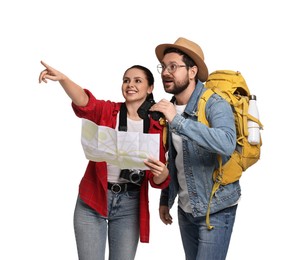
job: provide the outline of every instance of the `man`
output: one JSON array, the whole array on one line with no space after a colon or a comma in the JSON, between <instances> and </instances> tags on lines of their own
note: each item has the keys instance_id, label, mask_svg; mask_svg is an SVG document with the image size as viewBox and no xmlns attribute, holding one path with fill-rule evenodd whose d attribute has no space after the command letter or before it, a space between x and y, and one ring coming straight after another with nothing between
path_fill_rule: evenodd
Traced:
<instances>
[{"instance_id":1,"label":"man","mask_svg":"<svg viewBox=\"0 0 305 260\"><path fill-rule=\"evenodd\" d=\"M225 186L221 186L212 198L209 221L214 228L210 229L206 224L206 215L213 183L212 173L218 167L217 154L221 155L224 163L228 160L235 148L236 136L233 112L228 102L215 93L208 101L205 111L210 127L198 122L196 114L198 101L205 89L203 84L208 76L208 70L204 60L204 55L199 45L185 38L178 38L174 44L162 44L157 46L155 50L159 62L158 69L161 74L164 90L174 95L171 102L163 99L152 107L151 111L159 111L164 114L168 123L168 148L168 163L171 179L169 187L161 192L160 207L159 211L161 220L166 224L172 224L172 218L169 211L178 195L178 219L183 246L187 260L222 260L226 258L234 223L237 205L241 192L239 181Z\"/></svg>"}]
</instances>

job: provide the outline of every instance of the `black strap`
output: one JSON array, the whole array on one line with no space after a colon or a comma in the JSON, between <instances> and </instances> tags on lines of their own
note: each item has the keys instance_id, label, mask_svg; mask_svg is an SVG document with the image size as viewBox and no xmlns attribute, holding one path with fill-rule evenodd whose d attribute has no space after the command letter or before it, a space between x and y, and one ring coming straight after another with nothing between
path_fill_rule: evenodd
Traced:
<instances>
[{"instance_id":1,"label":"black strap","mask_svg":"<svg viewBox=\"0 0 305 260\"><path fill-rule=\"evenodd\" d=\"M120 108L119 121L119 131L127 131L127 108L125 103L122 103ZM148 116L144 118L143 123L143 131L144 133L148 133L150 121Z\"/></svg>"},{"instance_id":2,"label":"black strap","mask_svg":"<svg viewBox=\"0 0 305 260\"><path fill-rule=\"evenodd\" d=\"M127 110L125 102L124 104L123 102L120 108L119 121L119 131L125 131L126 133L127 129Z\"/></svg>"}]
</instances>

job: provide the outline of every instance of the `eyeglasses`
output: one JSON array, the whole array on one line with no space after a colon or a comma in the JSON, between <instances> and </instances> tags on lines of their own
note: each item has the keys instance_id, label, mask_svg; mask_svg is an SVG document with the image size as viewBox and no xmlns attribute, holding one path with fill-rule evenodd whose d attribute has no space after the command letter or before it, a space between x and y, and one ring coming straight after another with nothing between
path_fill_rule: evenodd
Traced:
<instances>
[{"instance_id":1,"label":"eyeglasses","mask_svg":"<svg viewBox=\"0 0 305 260\"><path fill-rule=\"evenodd\" d=\"M185 65L179 65L175 63L171 63L167 66L166 66L162 64L158 64L157 67L158 72L161 74L163 73L165 69L170 73L172 74L173 73L179 68L182 67L188 67Z\"/></svg>"}]
</instances>

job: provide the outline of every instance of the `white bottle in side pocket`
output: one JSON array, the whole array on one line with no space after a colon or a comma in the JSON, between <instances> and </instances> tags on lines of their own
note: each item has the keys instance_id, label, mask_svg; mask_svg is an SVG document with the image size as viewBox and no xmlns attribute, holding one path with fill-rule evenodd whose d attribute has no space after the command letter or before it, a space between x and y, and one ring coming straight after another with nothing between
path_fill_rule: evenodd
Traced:
<instances>
[{"instance_id":1,"label":"white bottle in side pocket","mask_svg":"<svg viewBox=\"0 0 305 260\"><path fill-rule=\"evenodd\" d=\"M259 125L255 122L251 120L248 120L248 140L251 145L256 145L260 143L260 129ZM249 100L249 104L248 113L254 117L258 119L259 119L259 112L257 106L256 100L256 96L254 95L250 95Z\"/></svg>"}]
</instances>

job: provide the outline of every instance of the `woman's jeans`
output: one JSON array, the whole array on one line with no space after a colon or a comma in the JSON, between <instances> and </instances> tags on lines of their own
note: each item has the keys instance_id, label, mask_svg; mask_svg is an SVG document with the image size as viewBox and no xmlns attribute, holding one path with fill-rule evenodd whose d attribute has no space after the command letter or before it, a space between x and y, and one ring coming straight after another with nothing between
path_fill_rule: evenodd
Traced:
<instances>
[{"instance_id":1,"label":"woman's jeans","mask_svg":"<svg viewBox=\"0 0 305 260\"><path fill-rule=\"evenodd\" d=\"M225 260L227 253L234 224L237 207L236 205L210 215L210 223L215 227L211 230L208 230L206 224L206 217L194 218L191 213L186 213L178 206L178 217L181 236L185 254L186 256L186 260Z\"/></svg>"},{"instance_id":2,"label":"woman's jeans","mask_svg":"<svg viewBox=\"0 0 305 260\"><path fill-rule=\"evenodd\" d=\"M74 227L79 260L105 260L105 254L107 235L108 233L109 257L110 260L134 260L139 239L139 191L133 191L116 194L109 190L108 191L108 218L102 216L86 204L78 197L74 214Z\"/></svg>"}]
</instances>

